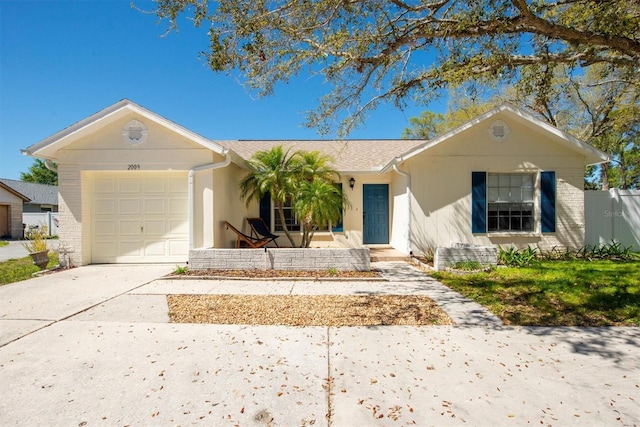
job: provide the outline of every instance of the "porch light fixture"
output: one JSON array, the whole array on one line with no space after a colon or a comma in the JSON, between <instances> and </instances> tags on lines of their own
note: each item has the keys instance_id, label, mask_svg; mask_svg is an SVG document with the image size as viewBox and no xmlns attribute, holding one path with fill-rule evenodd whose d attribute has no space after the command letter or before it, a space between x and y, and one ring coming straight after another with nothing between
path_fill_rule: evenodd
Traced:
<instances>
[{"instance_id":1,"label":"porch light fixture","mask_svg":"<svg viewBox=\"0 0 640 427\"><path fill-rule=\"evenodd\" d=\"M351 177L349 181L349 185L352 190L354 189L355 183L355 178L353 177Z\"/></svg>"}]
</instances>

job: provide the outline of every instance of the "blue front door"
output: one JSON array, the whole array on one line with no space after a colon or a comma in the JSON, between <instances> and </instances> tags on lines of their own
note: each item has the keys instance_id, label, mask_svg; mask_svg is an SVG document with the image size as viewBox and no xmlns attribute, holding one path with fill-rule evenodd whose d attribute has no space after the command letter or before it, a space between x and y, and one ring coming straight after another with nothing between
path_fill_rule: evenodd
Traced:
<instances>
[{"instance_id":1,"label":"blue front door","mask_svg":"<svg viewBox=\"0 0 640 427\"><path fill-rule=\"evenodd\" d=\"M389 244L389 196L387 184L363 184L363 244Z\"/></svg>"}]
</instances>

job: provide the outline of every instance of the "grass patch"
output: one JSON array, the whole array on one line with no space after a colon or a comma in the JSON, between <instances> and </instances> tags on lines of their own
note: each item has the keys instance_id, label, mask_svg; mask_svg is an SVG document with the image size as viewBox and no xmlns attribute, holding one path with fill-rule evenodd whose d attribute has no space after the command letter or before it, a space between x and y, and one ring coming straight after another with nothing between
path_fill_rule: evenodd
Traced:
<instances>
[{"instance_id":1,"label":"grass patch","mask_svg":"<svg viewBox=\"0 0 640 427\"><path fill-rule=\"evenodd\" d=\"M30 256L18 259L13 259L0 263L0 285L4 285L24 280L31 278L33 273L40 271L38 267L34 265ZM49 262L47 266L47 269L55 267L59 264L57 251L50 251L48 255L49 257Z\"/></svg>"},{"instance_id":2,"label":"grass patch","mask_svg":"<svg viewBox=\"0 0 640 427\"><path fill-rule=\"evenodd\" d=\"M640 326L640 261L575 261L541 261L532 266L524 268L501 268L488 272L481 272L462 276L444 272L432 273L432 276L458 292L479 302L501 318L506 325L561 326Z\"/></svg>"},{"instance_id":3,"label":"grass patch","mask_svg":"<svg viewBox=\"0 0 640 427\"><path fill-rule=\"evenodd\" d=\"M0 247L4 247L9 245L9 242L8 241L4 241L0 240Z\"/></svg>"}]
</instances>

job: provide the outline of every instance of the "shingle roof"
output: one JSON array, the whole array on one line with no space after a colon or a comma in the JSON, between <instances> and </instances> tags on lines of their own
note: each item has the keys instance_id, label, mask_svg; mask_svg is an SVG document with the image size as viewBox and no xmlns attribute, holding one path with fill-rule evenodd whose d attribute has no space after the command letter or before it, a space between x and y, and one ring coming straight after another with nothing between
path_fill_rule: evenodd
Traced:
<instances>
[{"instance_id":1,"label":"shingle roof","mask_svg":"<svg viewBox=\"0 0 640 427\"><path fill-rule=\"evenodd\" d=\"M392 140L254 140L216 141L231 149L247 161L256 151L266 151L281 144L286 150L291 146L293 150L312 151L317 151L330 156L334 159L333 168L340 172L362 172L379 171L396 157L424 143L424 140L414 140L396 139Z\"/></svg>"},{"instance_id":2,"label":"shingle roof","mask_svg":"<svg viewBox=\"0 0 640 427\"><path fill-rule=\"evenodd\" d=\"M58 187L52 185L40 184L0 178L0 182L11 188L21 194L29 198L31 203L35 204L58 205Z\"/></svg>"}]
</instances>

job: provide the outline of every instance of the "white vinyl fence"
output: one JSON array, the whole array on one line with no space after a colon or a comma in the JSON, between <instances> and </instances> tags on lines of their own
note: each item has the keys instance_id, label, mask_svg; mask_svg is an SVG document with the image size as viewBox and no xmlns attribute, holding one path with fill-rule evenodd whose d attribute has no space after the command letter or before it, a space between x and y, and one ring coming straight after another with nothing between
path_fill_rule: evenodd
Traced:
<instances>
[{"instance_id":1,"label":"white vinyl fence","mask_svg":"<svg viewBox=\"0 0 640 427\"><path fill-rule=\"evenodd\" d=\"M58 222L59 214L56 212L38 212L36 213L23 213L23 224L25 224L25 232L32 228L40 227L44 225L47 226L49 236L58 236Z\"/></svg>"},{"instance_id":2,"label":"white vinyl fence","mask_svg":"<svg viewBox=\"0 0 640 427\"><path fill-rule=\"evenodd\" d=\"M585 191L585 244L590 245L597 245L604 243L618 242L624 247L633 247L633 251L640 251L640 190L627 190L611 189L607 191Z\"/></svg>"}]
</instances>

